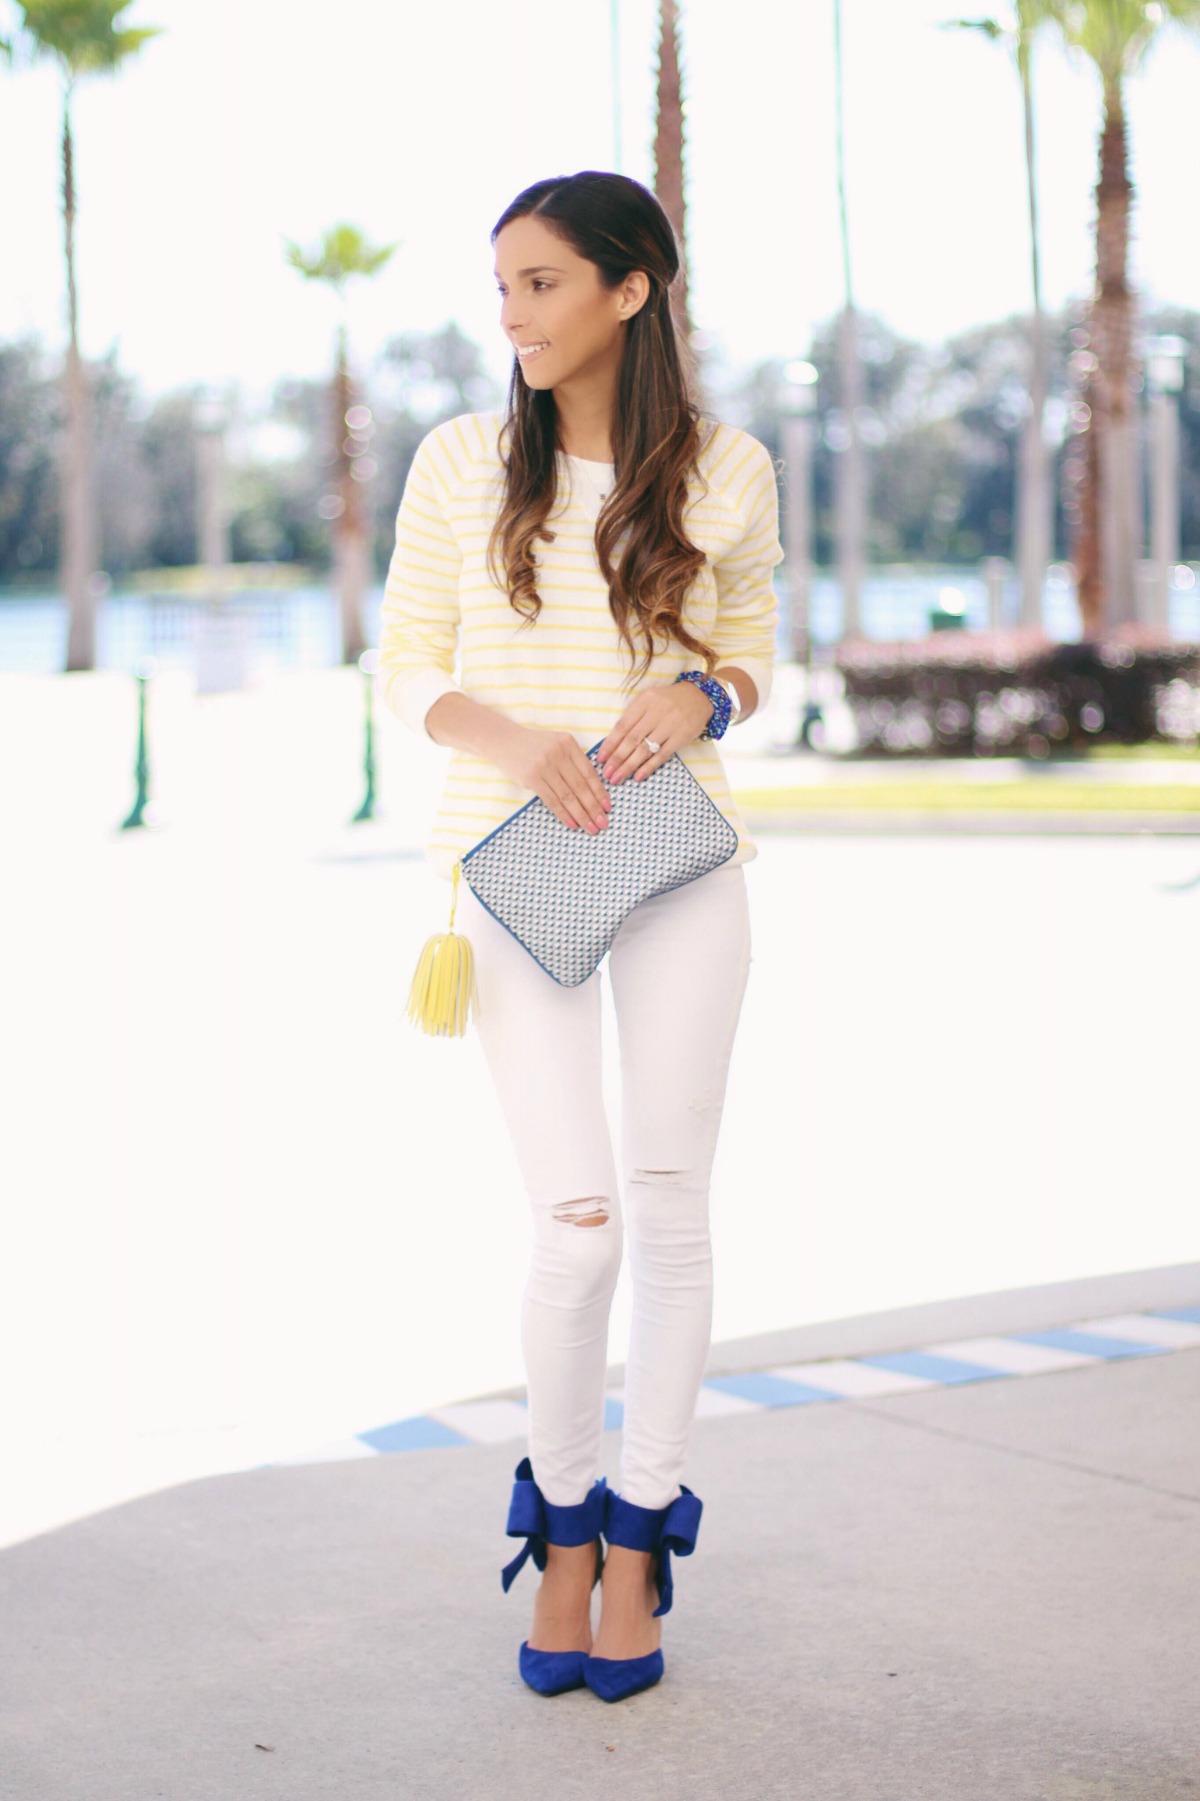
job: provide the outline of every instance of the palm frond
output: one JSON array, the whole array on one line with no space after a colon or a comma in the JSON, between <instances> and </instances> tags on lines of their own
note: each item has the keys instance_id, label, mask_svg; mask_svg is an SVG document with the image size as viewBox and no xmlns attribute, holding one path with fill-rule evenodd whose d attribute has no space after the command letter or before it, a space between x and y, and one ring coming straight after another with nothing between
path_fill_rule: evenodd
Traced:
<instances>
[{"instance_id":1,"label":"palm frond","mask_svg":"<svg viewBox=\"0 0 1200 1801\"><path fill-rule=\"evenodd\" d=\"M162 34L162 28L121 26L116 21L134 0L16 0L25 37L34 56L56 58L70 78L93 73L112 73L150 39Z\"/></svg>"},{"instance_id":2,"label":"palm frond","mask_svg":"<svg viewBox=\"0 0 1200 1801\"><path fill-rule=\"evenodd\" d=\"M291 239L283 239L286 262L307 278L328 282L340 291L347 279L354 275L371 276L388 261L398 247L398 242L374 247L357 228L344 222L328 229L316 248L307 250Z\"/></svg>"},{"instance_id":3,"label":"palm frond","mask_svg":"<svg viewBox=\"0 0 1200 1801\"><path fill-rule=\"evenodd\" d=\"M1171 22L1193 32L1200 29L1200 0L1036 0L1059 28L1067 44L1094 63L1106 88L1114 88L1137 69L1158 32Z\"/></svg>"}]
</instances>

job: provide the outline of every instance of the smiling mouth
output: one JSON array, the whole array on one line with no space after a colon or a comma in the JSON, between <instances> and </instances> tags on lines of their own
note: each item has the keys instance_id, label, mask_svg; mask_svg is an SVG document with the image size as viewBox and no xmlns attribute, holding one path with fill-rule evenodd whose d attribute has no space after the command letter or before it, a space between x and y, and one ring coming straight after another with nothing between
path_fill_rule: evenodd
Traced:
<instances>
[{"instance_id":1,"label":"smiling mouth","mask_svg":"<svg viewBox=\"0 0 1200 1801\"><path fill-rule=\"evenodd\" d=\"M527 347L518 345L514 347L519 360L524 363L539 355L549 347L548 342Z\"/></svg>"}]
</instances>

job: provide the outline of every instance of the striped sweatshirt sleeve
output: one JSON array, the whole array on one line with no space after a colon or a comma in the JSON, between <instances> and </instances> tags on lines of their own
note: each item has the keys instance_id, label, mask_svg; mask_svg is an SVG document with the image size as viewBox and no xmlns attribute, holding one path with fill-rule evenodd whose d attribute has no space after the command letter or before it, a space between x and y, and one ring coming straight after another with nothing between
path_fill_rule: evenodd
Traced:
<instances>
[{"instance_id":1,"label":"striped sweatshirt sleeve","mask_svg":"<svg viewBox=\"0 0 1200 1801\"><path fill-rule=\"evenodd\" d=\"M395 542L382 599L376 692L384 705L412 730L426 733L425 718L435 701L447 692L463 691L453 676L460 621L458 592L462 555L448 516L447 503L455 471L436 427L425 436L414 454L397 514Z\"/></svg>"},{"instance_id":2,"label":"striped sweatshirt sleeve","mask_svg":"<svg viewBox=\"0 0 1200 1801\"><path fill-rule=\"evenodd\" d=\"M768 449L753 438L733 478L734 492L742 519L742 530L736 542L712 565L718 595L716 624L709 637L720 664L744 670L754 683L759 708L765 707L772 689L779 607L772 583L772 572L786 555L779 540L778 493L774 464Z\"/></svg>"}]
</instances>

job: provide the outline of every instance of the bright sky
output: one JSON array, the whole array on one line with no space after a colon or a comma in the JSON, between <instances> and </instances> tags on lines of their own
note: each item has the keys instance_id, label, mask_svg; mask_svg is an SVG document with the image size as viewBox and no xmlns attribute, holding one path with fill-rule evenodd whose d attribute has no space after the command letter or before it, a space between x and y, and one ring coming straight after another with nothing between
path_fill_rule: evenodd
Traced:
<instances>
[{"instance_id":1,"label":"bright sky","mask_svg":"<svg viewBox=\"0 0 1200 1801\"><path fill-rule=\"evenodd\" d=\"M608 0L134 0L124 22L165 27L117 79L84 81L74 107L80 203L78 246L83 350L96 357L115 345L122 365L150 394L196 381L237 379L260 394L281 374L324 375L330 366L334 302L284 264L282 238L308 243L341 219L399 248L384 272L352 293L351 331L360 358L397 331L434 329L451 319L481 344L499 381L508 376L488 231L513 196L532 181L585 168L616 168L650 185L656 0L619 0L621 149L615 145ZM1008 53L977 34L936 30L946 16L1000 10L1002 0L844 0L848 191L857 300L904 333L929 341L1029 305L1029 285L1019 86ZM681 0L688 144L687 226L694 314L735 365L806 352L811 327L841 304L832 82L832 0ZM1197 164L1192 120L1200 76L1200 48L1179 36L1157 44L1128 90L1135 202L1134 279L1153 298L1200 308L1200 234L1194 229ZM0 76L0 338L34 327L56 347L66 331L59 188L57 76L43 64ZM1089 290L1098 94L1094 75L1047 39L1036 57L1045 296L1053 306ZM13 34L16 6L0 0L0 30Z\"/></svg>"}]
</instances>

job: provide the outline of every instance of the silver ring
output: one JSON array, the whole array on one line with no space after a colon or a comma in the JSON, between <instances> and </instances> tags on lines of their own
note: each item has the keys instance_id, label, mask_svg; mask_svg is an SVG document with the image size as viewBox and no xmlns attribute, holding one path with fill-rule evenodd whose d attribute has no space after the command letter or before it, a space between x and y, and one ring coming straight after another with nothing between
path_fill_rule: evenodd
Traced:
<instances>
[{"instance_id":1,"label":"silver ring","mask_svg":"<svg viewBox=\"0 0 1200 1801\"><path fill-rule=\"evenodd\" d=\"M661 748L660 744L651 738L647 737L643 740L650 746L652 753L657 753Z\"/></svg>"}]
</instances>

